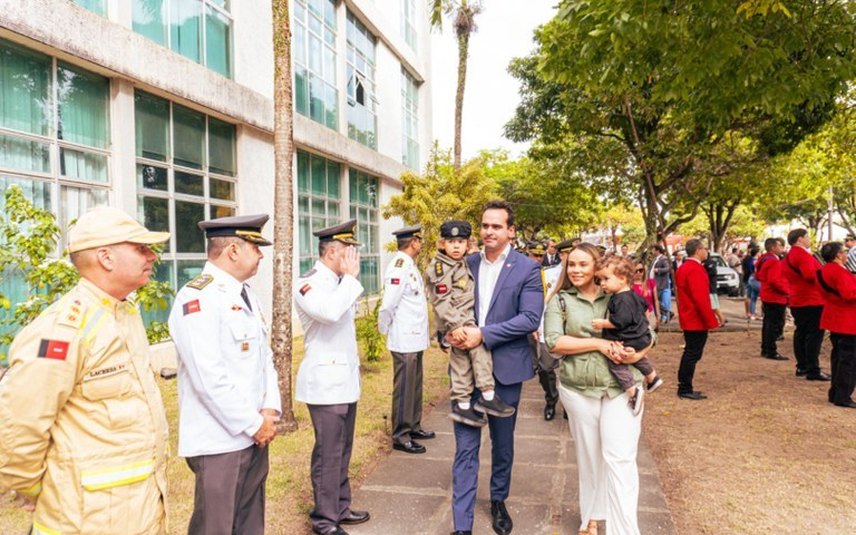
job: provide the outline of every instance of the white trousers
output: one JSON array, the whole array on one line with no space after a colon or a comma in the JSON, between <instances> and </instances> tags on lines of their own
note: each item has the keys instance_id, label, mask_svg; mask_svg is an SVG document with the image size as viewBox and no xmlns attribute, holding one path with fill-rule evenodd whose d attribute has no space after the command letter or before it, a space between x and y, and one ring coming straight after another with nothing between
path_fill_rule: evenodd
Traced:
<instances>
[{"instance_id":1,"label":"white trousers","mask_svg":"<svg viewBox=\"0 0 856 535\"><path fill-rule=\"evenodd\" d=\"M599 399L585 396L565 387L560 384L558 389L561 401L569 417L570 432L575 444L579 477L579 492L581 523L580 530L585 529L590 520L606 520L607 535L639 535L637 512L639 489L639 479L637 461L638 442L640 437L642 413L634 417L628 405L628 397L626 392L612 400L605 396Z\"/></svg>"}]
</instances>

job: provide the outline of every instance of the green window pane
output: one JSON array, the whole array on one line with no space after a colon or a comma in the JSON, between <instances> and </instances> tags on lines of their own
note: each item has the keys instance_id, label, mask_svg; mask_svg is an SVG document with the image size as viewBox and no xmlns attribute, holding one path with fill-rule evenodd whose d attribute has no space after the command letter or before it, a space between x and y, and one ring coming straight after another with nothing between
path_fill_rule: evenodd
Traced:
<instances>
[{"instance_id":1,"label":"green window pane","mask_svg":"<svg viewBox=\"0 0 856 535\"><path fill-rule=\"evenodd\" d=\"M340 220L339 216L340 212L339 204L335 202L328 201L327 210L328 208L328 215L331 220L336 221Z\"/></svg>"},{"instance_id":2,"label":"green window pane","mask_svg":"<svg viewBox=\"0 0 856 535\"><path fill-rule=\"evenodd\" d=\"M201 273L205 264L205 260L179 260L176 262L177 266L177 285L179 288L183 287L186 283L193 279Z\"/></svg>"},{"instance_id":3,"label":"green window pane","mask_svg":"<svg viewBox=\"0 0 856 535\"><path fill-rule=\"evenodd\" d=\"M298 199L298 214L306 214L310 213L310 202L309 197L304 196L300 195Z\"/></svg>"},{"instance_id":4,"label":"green window pane","mask_svg":"<svg viewBox=\"0 0 856 535\"><path fill-rule=\"evenodd\" d=\"M330 128L335 129L339 128L337 119L338 113L338 92L334 86L326 85L325 94L325 125Z\"/></svg>"},{"instance_id":5,"label":"green window pane","mask_svg":"<svg viewBox=\"0 0 856 535\"><path fill-rule=\"evenodd\" d=\"M328 161L327 166L327 196L330 198L336 199L340 198L340 188L339 184L340 178L340 165L337 163Z\"/></svg>"},{"instance_id":6,"label":"green window pane","mask_svg":"<svg viewBox=\"0 0 856 535\"><path fill-rule=\"evenodd\" d=\"M14 177L8 177L0 175L0 188L4 192L13 185L18 185L22 190L26 198L33 203L35 207L45 209L51 209L51 202L52 188L51 183ZM5 195L0 195L0 212L5 212Z\"/></svg>"},{"instance_id":7,"label":"green window pane","mask_svg":"<svg viewBox=\"0 0 856 535\"><path fill-rule=\"evenodd\" d=\"M204 143L205 133L205 115L180 106L174 105L173 110L174 150L174 163L188 167L199 169L203 169L205 147Z\"/></svg>"},{"instance_id":8,"label":"green window pane","mask_svg":"<svg viewBox=\"0 0 856 535\"><path fill-rule=\"evenodd\" d=\"M60 150L60 174L65 177L88 180L105 183L108 181L108 161L107 156L100 154L89 153L62 147Z\"/></svg>"},{"instance_id":9,"label":"green window pane","mask_svg":"<svg viewBox=\"0 0 856 535\"><path fill-rule=\"evenodd\" d=\"M15 169L25 171L45 173L50 173L50 148L47 143L43 143L0 133L0 167Z\"/></svg>"},{"instance_id":10,"label":"green window pane","mask_svg":"<svg viewBox=\"0 0 856 535\"><path fill-rule=\"evenodd\" d=\"M71 221L76 219L90 210L96 207L108 205L108 189L67 186L60 187L60 214L59 223L61 229L67 229ZM63 243L60 245L64 246L67 244Z\"/></svg>"},{"instance_id":11,"label":"green window pane","mask_svg":"<svg viewBox=\"0 0 856 535\"><path fill-rule=\"evenodd\" d=\"M309 166L310 156L306 153L298 150L297 157L298 192L308 192L310 189L310 164Z\"/></svg>"},{"instance_id":12,"label":"green window pane","mask_svg":"<svg viewBox=\"0 0 856 535\"><path fill-rule=\"evenodd\" d=\"M106 15L106 0L72 0L77 4L83 7L100 15Z\"/></svg>"},{"instance_id":13,"label":"green window pane","mask_svg":"<svg viewBox=\"0 0 856 535\"><path fill-rule=\"evenodd\" d=\"M178 171L174 171L175 192L183 194L202 196L204 195L204 180L203 176Z\"/></svg>"},{"instance_id":14,"label":"green window pane","mask_svg":"<svg viewBox=\"0 0 856 535\"><path fill-rule=\"evenodd\" d=\"M234 176L236 172L235 154L236 138L235 126L231 124L209 117L209 171L229 176Z\"/></svg>"},{"instance_id":15,"label":"green window pane","mask_svg":"<svg viewBox=\"0 0 856 535\"><path fill-rule=\"evenodd\" d=\"M167 46L167 28L165 12L165 0L133 0L132 13L132 27L134 31L164 46Z\"/></svg>"},{"instance_id":16,"label":"green window pane","mask_svg":"<svg viewBox=\"0 0 856 535\"><path fill-rule=\"evenodd\" d=\"M295 65L295 85L294 89L295 101L295 105L297 112L303 115L309 115L309 75L305 68L301 66Z\"/></svg>"},{"instance_id":17,"label":"green window pane","mask_svg":"<svg viewBox=\"0 0 856 535\"><path fill-rule=\"evenodd\" d=\"M312 193L318 195L326 196L326 159L315 156L311 156L311 166L312 168L311 173Z\"/></svg>"},{"instance_id":18,"label":"green window pane","mask_svg":"<svg viewBox=\"0 0 856 535\"><path fill-rule=\"evenodd\" d=\"M209 193L211 198L225 200L235 200L235 184L232 182L210 178L209 181L210 192Z\"/></svg>"},{"instance_id":19,"label":"green window pane","mask_svg":"<svg viewBox=\"0 0 856 535\"><path fill-rule=\"evenodd\" d=\"M322 229L328 226L327 222L325 217L312 217L312 230L314 231Z\"/></svg>"},{"instance_id":20,"label":"green window pane","mask_svg":"<svg viewBox=\"0 0 856 535\"><path fill-rule=\"evenodd\" d=\"M324 20L327 25L334 29L336 28L336 8L334 0L324 0Z\"/></svg>"},{"instance_id":21,"label":"green window pane","mask_svg":"<svg viewBox=\"0 0 856 535\"><path fill-rule=\"evenodd\" d=\"M301 258L299 264L299 269L301 273L306 273L311 269L314 264L314 259L310 257L308 258Z\"/></svg>"},{"instance_id":22,"label":"green window pane","mask_svg":"<svg viewBox=\"0 0 856 535\"><path fill-rule=\"evenodd\" d=\"M309 216L301 216L299 219L299 252L300 256L308 256L312 254L312 238L310 220Z\"/></svg>"},{"instance_id":23,"label":"green window pane","mask_svg":"<svg viewBox=\"0 0 856 535\"><path fill-rule=\"evenodd\" d=\"M310 118L319 123L325 124L325 119L324 115L325 109L324 99L325 85L322 79L314 75L310 75Z\"/></svg>"},{"instance_id":24,"label":"green window pane","mask_svg":"<svg viewBox=\"0 0 856 535\"><path fill-rule=\"evenodd\" d=\"M51 61L49 57L20 48L0 39L0 126L39 135L49 135L52 130L50 87L51 71Z\"/></svg>"},{"instance_id":25,"label":"green window pane","mask_svg":"<svg viewBox=\"0 0 856 535\"><path fill-rule=\"evenodd\" d=\"M230 217L235 215L235 209L231 207L222 206L216 205L211 205L211 218L214 219L224 217Z\"/></svg>"},{"instance_id":26,"label":"green window pane","mask_svg":"<svg viewBox=\"0 0 856 535\"><path fill-rule=\"evenodd\" d=\"M170 4L170 45L171 49L192 60L201 63L201 6L201 0L186 0L176 1L172 0Z\"/></svg>"},{"instance_id":27,"label":"green window pane","mask_svg":"<svg viewBox=\"0 0 856 535\"><path fill-rule=\"evenodd\" d=\"M205 36L206 46L206 65L211 69L221 74L226 77L231 77L231 31L230 27L231 23L228 18L219 12L209 7L206 10L206 32Z\"/></svg>"},{"instance_id":28,"label":"green window pane","mask_svg":"<svg viewBox=\"0 0 856 535\"><path fill-rule=\"evenodd\" d=\"M148 165L137 164L137 185L141 188L162 191L168 191L168 176L167 169Z\"/></svg>"},{"instance_id":29,"label":"green window pane","mask_svg":"<svg viewBox=\"0 0 856 535\"><path fill-rule=\"evenodd\" d=\"M79 144L105 149L109 144L109 121L108 117L109 95L109 82L106 78L66 65L62 65L58 68L57 75L58 113L59 113L58 138Z\"/></svg>"},{"instance_id":30,"label":"green window pane","mask_svg":"<svg viewBox=\"0 0 856 535\"><path fill-rule=\"evenodd\" d=\"M138 210L137 219L147 228L152 231L163 232L169 232L169 201L165 198L161 198L138 196ZM165 251L169 251L169 240L165 244Z\"/></svg>"},{"instance_id":31,"label":"green window pane","mask_svg":"<svg viewBox=\"0 0 856 535\"><path fill-rule=\"evenodd\" d=\"M313 198L311 202L311 211L314 216L319 216L326 217L327 213L325 205L325 201L323 199L319 199Z\"/></svg>"},{"instance_id":32,"label":"green window pane","mask_svg":"<svg viewBox=\"0 0 856 535\"><path fill-rule=\"evenodd\" d=\"M205 220L205 206L201 204L175 200L175 225L176 249L178 253L201 253L205 252L205 242L203 233L197 226L198 222Z\"/></svg>"},{"instance_id":33,"label":"green window pane","mask_svg":"<svg viewBox=\"0 0 856 535\"><path fill-rule=\"evenodd\" d=\"M136 156L162 161L167 161L169 156L169 101L138 91L135 94L135 134Z\"/></svg>"}]
</instances>

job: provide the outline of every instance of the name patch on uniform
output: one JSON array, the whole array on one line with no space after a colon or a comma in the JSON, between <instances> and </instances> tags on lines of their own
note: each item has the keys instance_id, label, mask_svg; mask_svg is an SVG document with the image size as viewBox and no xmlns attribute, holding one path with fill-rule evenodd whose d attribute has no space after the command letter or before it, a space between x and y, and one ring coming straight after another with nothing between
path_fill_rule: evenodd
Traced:
<instances>
[{"instance_id":1,"label":"name patch on uniform","mask_svg":"<svg viewBox=\"0 0 856 535\"><path fill-rule=\"evenodd\" d=\"M201 311L201 307L198 299L188 302L183 305L183 313L185 316L194 313Z\"/></svg>"},{"instance_id":2,"label":"name patch on uniform","mask_svg":"<svg viewBox=\"0 0 856 535\"><path fill-rule=\"evenodd\" d=\"M391 280L391 284L394 285L399 285L400 283L400 279L398 278L392 278Z\"/></svg>"},{"instance_id":3,"label":"name patch on uniform","mask_svg":"<svg viewBox=\"0 0 856 535\"><path fill-rule=\"evenodd\" d=\"M404 263L404 259L402 258L398 258L395 263L394 266L394 267L398 268L402 267Z\"/></svg>"},{"instance_id":4,"label":"name patch on uniform","mask_svg":"<svg viewBox=\"0 0 856 535\"><path fill-rule=\"evenodd\" d=\"M66 359L69 346L69 342L56 340L41 339L37 357L59 360L64 360Z\"/></svg>"},{"instance_id":5,"label":"name patch on uniform","mask_svg":"<svg viewBox=\"0 0 856 535\"><path fill-rule=\"evenodd\" d=\"M448 288L446 284L436 284L435 287L435 292L438 294L444 294L448 292Z\"/></svg>"},{"instance_id":6,"label":"name patch on uniform","mask_svg":"<svg viewBox=\"0 0 856 535\"><path fill-rule=\"evenodd\" d=\"M87 379L92 379L116 374L122 372L126 370L127 366L126 364L119 364L112 366L95 370L91 372L87 375Z\"/></svg>"},{"instance_id":7,"label":"name patch on uniform","mask_svg":"<svg viewBox=\"0 0 856 535\"><path fill-rule=\"evenodd\" d=\"M307 284L305 284L299 289L299 293L303 296L305 296L311 289L311 285Z\"/></svg>"}]
</instances>

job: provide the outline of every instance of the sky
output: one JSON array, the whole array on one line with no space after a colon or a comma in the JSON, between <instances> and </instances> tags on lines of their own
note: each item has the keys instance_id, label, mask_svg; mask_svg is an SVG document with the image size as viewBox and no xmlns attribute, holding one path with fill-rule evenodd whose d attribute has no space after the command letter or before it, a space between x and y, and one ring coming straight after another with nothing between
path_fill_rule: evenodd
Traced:
<instances>
[{"instance_id":1,"label":"sky","mask_svg":"<svg viewBox=\"0 0 856 535\"><path fill-rule=\"evenodd\" d=\"M511 58L526 56L534 49L533 30L553 17L558 0L484 0L484 12L476 17L477 32L471 36L463 112L462 149L464 160L475 155L482 149L504 148L509 150L513 156L520 155L528 148L528 144L515 144L503 136L503 126L512 117L519 100L519 83L506 72ZM454 140L454 102L457 80L457 44L449 21L444 19L443 34L436 32L432 35L433 115L433 135L442 148L452 148Z\"/></svg>"}]
</instances>

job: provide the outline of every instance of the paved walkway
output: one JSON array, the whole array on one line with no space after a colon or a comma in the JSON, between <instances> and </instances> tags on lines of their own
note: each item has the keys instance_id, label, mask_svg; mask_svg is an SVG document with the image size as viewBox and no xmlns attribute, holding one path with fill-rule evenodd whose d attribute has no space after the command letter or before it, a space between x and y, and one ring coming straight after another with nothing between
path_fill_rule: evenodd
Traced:
<instances>
[{"instance_id":1,"label":"paved walkway","mask_svg":"<svg viewBox=\"0 0 856 535\"><path fill-rule=\"evenodd\" d=\"M372 512L371 522L346 528L351 535L409 534L446 535L452 531L451 506L451 467L454 454L454 440L451 421L444 410L449 404L443 400L425 419L424 428L438 432L436 439L423 441L428 450L426 454L414 455L394 451L382 461L355 494L353 504L355 508ZM523 535L554 534L576 534L579 526L578 483L573 442L560 408L556 419L550 422L543 420L543 395L536 380L530 380L524 386L515 435L515 461L512 478L512 492L506 504L514 522L514 533ZM654 462L649 452L643 435L639 453L640 483L639 517L641 532L646 535L675 533L670 512L664 498ZM485 429L482 440L478 501L476 505L474 534L492 534L489 496L490 458L489 434Z\"/></svg>"}]
</instances>

